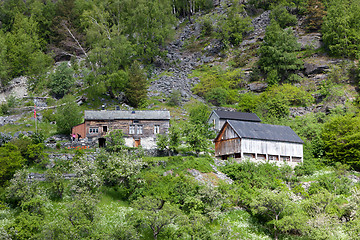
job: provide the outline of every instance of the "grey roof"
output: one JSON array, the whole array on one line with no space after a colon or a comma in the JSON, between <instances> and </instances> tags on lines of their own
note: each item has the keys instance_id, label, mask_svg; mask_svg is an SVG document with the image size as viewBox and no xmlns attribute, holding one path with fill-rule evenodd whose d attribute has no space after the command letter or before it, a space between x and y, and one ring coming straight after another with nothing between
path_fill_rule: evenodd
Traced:
<instances>
[{"instance_id":1,"label":"grey roof","mask_svg":"<svg viewBox=\"0 0 360 240\"><path fill-rule=\"evenodd\" d=\"M118 110L116 111L110 111L104 110L98 111L86 110L85 113L85 117L84 115L85 120L117 120L121 119L134 120L170 120L170 112L168 111L163 111L145 110L123 111Z\"/></svg>"},{"instance_id":2,"label":"grey roof","mask_svg":"<svg viewBox=\"0 0 360 240\"><path fill-rule=\"evenodd\" d=\"M241 112L227 111L214 110L213 112L221 119L236 120L246 121L257 122L261 122L261 119L254 113Z\"/></svg>"},{"instance_id":3,"label":"grey roof","mask_svg":"<svg viewBox=\"0 0 360 240\"><path fill-rule=\"evenodd\" d=\"M257 139L261 140L278 141L284 142L301 143L305 143L301 139L290 127L286 126L275 125L265 124L254 122L249 122L229 120L228 121L229 124L239 136L241 138Z\"/></svg>"}]
</instances>

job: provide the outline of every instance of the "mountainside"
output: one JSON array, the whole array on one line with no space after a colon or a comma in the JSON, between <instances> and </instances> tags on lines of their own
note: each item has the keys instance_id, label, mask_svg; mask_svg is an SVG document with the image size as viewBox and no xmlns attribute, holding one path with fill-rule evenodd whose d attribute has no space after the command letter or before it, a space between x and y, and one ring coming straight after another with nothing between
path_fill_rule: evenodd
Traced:
<instances>
[{"instance_id":1,"label":"mountainside","mask_svg":"<svg viewBox=\"0 0 360 240\"><path fill-rule=\"evenodd\" d=\"M0 239L359 239L360 126L359 101L360 1L312 0L156 0L30 0L2 0L0 7ZM293 169L286 162L276 165L270 163L214 159L214 134L207 122L212 109L257 113L262 123L290 126L303 141L303 162ZM151 151L126 147L122 131L111 131L106 136L106 147L101 149L84 139L69 141L71 128L83 122L84 110L169 110L171 114L169 134L157 135L157 150Z\"/></svg>"}]
</instances>

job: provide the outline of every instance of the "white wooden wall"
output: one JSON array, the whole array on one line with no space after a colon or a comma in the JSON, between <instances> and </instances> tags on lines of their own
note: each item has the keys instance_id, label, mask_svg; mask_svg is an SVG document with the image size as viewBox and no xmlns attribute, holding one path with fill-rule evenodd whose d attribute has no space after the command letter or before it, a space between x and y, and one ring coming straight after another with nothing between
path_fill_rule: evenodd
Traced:
<instances>
[{"instance_id":1,"label":"white wooden wall","mask_svg":"<svg viewBox=\"0 0 360 240\"><path fill-rule=\"evenodd\" d=\"M258 154L279 155L284 156L299 157L303 158L303 145L299 143L280 142L250 139L243 139L245 138L241 139L241 149L243 153L254 153Z\"/></svg>"}]
</instances>

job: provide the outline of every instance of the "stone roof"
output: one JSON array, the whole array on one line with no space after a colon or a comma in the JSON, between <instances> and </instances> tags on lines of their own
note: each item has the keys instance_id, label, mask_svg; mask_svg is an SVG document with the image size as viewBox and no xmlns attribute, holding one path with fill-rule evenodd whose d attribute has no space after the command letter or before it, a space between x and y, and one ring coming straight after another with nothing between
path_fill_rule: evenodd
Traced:
<instances>
[{"instance_id":1,"label":"stone roof","mask_svg":"<svg viewBox=\"0 0 360 240\"><path fill-rule=\"evenodd\" d=\"M276 125L264 124L256 122L249 122L229 120L227 122L234 130L238 135L241 138L253 139L273 141L299 143L303 144L303 141L290 127L286 126Z\"/></svg>"},{"instance_id":2,"label":"stone roof","mask_svg":"<svg viewBox=\"0 0 360 240\"><path fill-rule=\"evenodd\" d=\"M89 110L85 110L85 117L84 115L85 120L119 120L123 119L130 120L170 120L170 112L168 111L141 110L127 111L118 110L112 111L103 110L97 111Z\"/></svg>"}]
</instances>

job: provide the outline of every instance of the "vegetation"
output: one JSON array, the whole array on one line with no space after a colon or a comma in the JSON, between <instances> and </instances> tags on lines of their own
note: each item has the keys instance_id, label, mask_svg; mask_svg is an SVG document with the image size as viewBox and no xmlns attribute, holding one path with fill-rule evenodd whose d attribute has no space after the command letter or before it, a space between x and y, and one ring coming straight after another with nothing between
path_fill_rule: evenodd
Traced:
<instances>
[{"instance_id":1,"label":"vegetation","mask_svg":"<svg viewBox=\"0 0 360 240\"><path fill-rule=\"evenodd\" d=\"M11 79L24 76L28 83L28 98L18 99L16 95L6 95L0 107L0 239L297 239L359 239L360 214L359 89L359 1L313 0L249 0L243 5L236 1L220 1L221 6L215 9L212 0L88 0L39 1L3 0L0 4L0 77L2 90L8 86ZM207 124L209 112L216 107L256 113L264 123L290 126L304 142L304 162L293 169L285 163L276 165L265 162L214 161L212 140L215 134ZM63 142L57 142L55 149L46 148L45 139L56 134L69 134L72 127L82 122L83 109L111 109L123 103L138 109L170 109L172 118L169 133L157 136L157 147L162 156L150 157L142 148L126 148L122 131L108 131L105 149L63 148ZM201 100L185 99L182 91L176 90L149 98L148 87L154 76L168 66L174 68L183 64L168 58L167 50L173 47L184 52L178 56L190 56L192 71L187 77L200 80L191 89ZM263 34L258 28L252 33L252 19L269 9L270 23ZM308 32L325 45L316 49L311 45L299 47L298 39ZM35 96L46 96L48 108L37 107L38 120L35 128L33 107L38 100ZM71 153L73 160L49 159L49 153ZM42 173L44 182L30 179L28 174ZM167 49L167 44L176 37L180 40ZM225 181L218 171L228 175Z\"/></svg>"}]
</instances>

